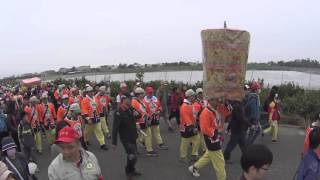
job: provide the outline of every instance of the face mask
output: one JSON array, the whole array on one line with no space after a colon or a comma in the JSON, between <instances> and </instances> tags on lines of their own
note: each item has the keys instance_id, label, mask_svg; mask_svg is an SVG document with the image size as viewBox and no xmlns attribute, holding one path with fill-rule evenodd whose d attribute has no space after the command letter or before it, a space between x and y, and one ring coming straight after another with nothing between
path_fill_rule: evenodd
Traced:
<instances>
[{"instance_id":1,"label":"face mask","mask_svg":"<svg viewBox=\"0 0 320 180\"><path fill-rule=\"evenodd\" d=\"M14 159L16 154L16 149L14 148L12 148L6 151L7 152L7 156L11 159Z\"/></svg>"}]
</instances>

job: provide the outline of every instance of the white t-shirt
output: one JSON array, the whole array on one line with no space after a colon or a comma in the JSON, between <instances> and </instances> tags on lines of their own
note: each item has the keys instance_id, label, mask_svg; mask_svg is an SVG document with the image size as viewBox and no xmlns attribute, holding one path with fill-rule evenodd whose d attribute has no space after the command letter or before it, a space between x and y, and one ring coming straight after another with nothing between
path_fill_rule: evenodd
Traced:
<instances>
[{"instance_id":1,"label":"white t-shirt","mask_svg":"<svg viewBox=\"0 0 320 180\"><path fill-rule=\"evenodd\" d=\"M116 96L116 102L119 103L121 102L121 98L119 94Z\"/></svg>"}]
</instances>

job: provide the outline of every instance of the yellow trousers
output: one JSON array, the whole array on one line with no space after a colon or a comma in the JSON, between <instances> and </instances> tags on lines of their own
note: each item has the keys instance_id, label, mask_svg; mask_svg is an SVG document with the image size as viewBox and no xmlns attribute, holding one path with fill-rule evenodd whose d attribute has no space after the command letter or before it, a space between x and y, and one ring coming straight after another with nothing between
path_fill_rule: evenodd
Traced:
<instances>
[{"instance_id":1,"label":"yellow trousers","mask_svg":"<svg viewBox=\"0 0 320 180\"><path fill-rule=\"evenodd\" d=\"M50 146L51 145L55 142L55 129L51 130L47 130L47 128L45 131L47 140Z\"/></svg>"},{"instance_id":2,"label":"yellow trousers","mask_svg":"<svg viewBox=\"0 0 320 180\"><path fill-rule=\"evenodd\" d=\"M279 129L278 125L278 121L269 121L270 125L270 127L264 130L264 133L270 133L271 131L272 136L272 140L277 140L278 136L278 129Z\"/></svg>"},{"instance_id":3,"label":"yellow trousers","mask_svg":"<svg viewBox=\"0 0 320 180\"><path fill-rule=\"evenodd\" d=\"M101 127L103 134L109 134L109 129L107 125L107 121L106 117L100 117Z\"/></svg>"},{"instance_id":4,"label":"yellow trousers","mask_svg":"<svg viewBox=\"0 0 320 180\"><path fill-rule=\"evenodd\" d=\"M100 145L100 146L105 144L105 138L103 133L102 130L101 126L101 122L97 122L99 123L88 125L90 124L86 124L85 126L85 130L84 135L86 141L89 141L91 138L93 134L94 133Z\"/></svg>"},{"instance_id":5,"label":"yellow trousers","mask_svg":"<svg viewBox=\"0 0 320 180\"><path fill-rule=\"evenodd\" d=\"M151 126L151 131L154 138L155 138L156 142L158 145L163 144L163 142L160 132L160 125L154 125L156 126Z\"/></svg>"},{"instance_id":6,"label":"yellow trousers","mask_svg":"<svg viewBox=\"0 0 320 180\"><path fill-rule=\"evenodd\" d=\"M145 136L141 133L139 131L138 135L139 134L138 140L141 142L145 142L144 143L146 147L146 151L148 152L153 151L152 142L152 138L151 129L149 126L148 128L141 130L147 135Z\"/></svg>"},{"instance_id":7,"label":"yellow trousers","mask_svg":"<svg viewBox=\"0 0 320 180\"><path fill-rule=\"evenodd\" d=\"M200 141L201 145L200 143L201 147L201 148L203 152L207 150L206 143L205 142L203 133L200 133Z\"/></svg>"},{"instance_id":8,"label":"yellow trousers","mask_svg":"<svg viewBox=\"0 0 320 180\"><path fill-rule=\"evenodd\" d=\"M191 154L195 156L196 156L200 155L198 154L198 150L200 145L200 137L198 133L197 135L187 138L185 138L181 137L180 152L180 158L183 159L187 157L188 153L188 148L190 145L191 142L192 144L192 152Z\"/></svg>"},{"instance_id":9,"label":"yellow trousers","mask_svg":"<svg viewBox=\"0 0 320 180\"><path fill-rule=\"evenodd\" d=\"M210 151L208 149L205 153L194 165L195 168L200 169L204 167L211 161L217 177L217 180L226 180L225 162L223 154L221 150L214 151Z\"/></svg>"},{"instance_id":10,"label":"yellow trousers","mask_svg":"<svg viewBox=\"0 0 320 180\"><path fill-rule=\"evenodd\" d=\"M41 131L39 131L34 134L34 138L36 149L37 151L42 152L42 144Z\"/></svg>"}]
</instances>

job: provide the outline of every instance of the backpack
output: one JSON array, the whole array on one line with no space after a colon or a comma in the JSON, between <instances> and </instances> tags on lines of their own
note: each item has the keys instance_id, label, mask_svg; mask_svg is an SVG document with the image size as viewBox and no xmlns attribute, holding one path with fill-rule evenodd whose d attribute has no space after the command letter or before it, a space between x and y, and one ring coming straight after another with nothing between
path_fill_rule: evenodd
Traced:
<instances>
[{"instance_id":1,"label":"backpack","mask_svg":"<svg viewBox=\"0 0 320 180\"><path fill-rule=\"evenodd\" d=\"M7 122L7 117L3 114L1 114L0 117L0 133L3 133L8 131Z\"/></svg>"},{"instance_id":2,"label":"backpack","mask_svg":"<svg viewBox=\"0 0 320 180\"><path fill-rule=\"evenodd\" d=\"M33 147L34 145L34 133L30 124L28 123L24 123L26 122L21 121L19 124L18 128L19 136L20 139L22 144L26 147Z\"/></svg>"}]
</instances>

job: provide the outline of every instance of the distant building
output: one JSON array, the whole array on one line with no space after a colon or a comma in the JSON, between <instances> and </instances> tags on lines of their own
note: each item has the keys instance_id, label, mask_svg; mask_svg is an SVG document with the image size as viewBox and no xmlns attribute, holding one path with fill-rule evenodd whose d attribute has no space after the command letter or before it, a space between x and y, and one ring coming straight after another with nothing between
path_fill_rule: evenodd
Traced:
<instances>
[{"instance_id":1,"label":"distant building","mask_svg":"<svg viewBox=\"0 0 320 180\"><path fill-rule=\"evenodd\" d=\"M91 68L89 64L88 66L80 66L76 68L76 71L81 72L90 72Z\"/></svg>"},{"instance_id":2,"label":"distant building","mask_svg":"<svg viewBox=\"0 0 320 180\"><path fill-rule=\"evenodd\" d=\"M65 73L69 72L70 69L68 68L61 68L57 71L60 73Z\"/></svg>"},{"instance_id":3,"label":"distant building","mask_svg":"<svg viewBox=\"0 0 320 180\"><path fill-rule=\"evenodd\" d=\"M47 70L49 71L44 71L39 74L46 76L49 75L52 75L56 73L54 70Z\"/></svg>"},{"instance_id":4,"label":"distant building","mask_svg":"<svg viewBox=\"0 0 320 180\"><path fill-rule=\"evenodd\" d=\"M104 65L99 67L101 71L105 71L113 69L112 68L112 67L108 65Z\"/></svg>"}]
</instances>

